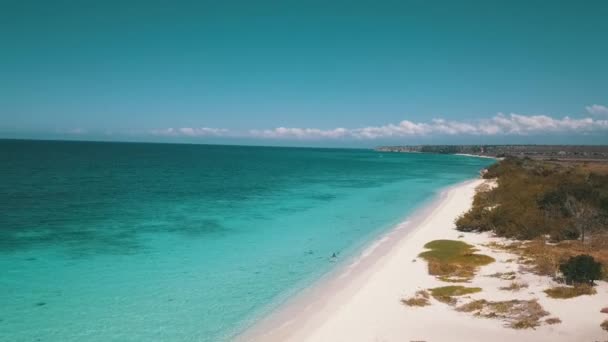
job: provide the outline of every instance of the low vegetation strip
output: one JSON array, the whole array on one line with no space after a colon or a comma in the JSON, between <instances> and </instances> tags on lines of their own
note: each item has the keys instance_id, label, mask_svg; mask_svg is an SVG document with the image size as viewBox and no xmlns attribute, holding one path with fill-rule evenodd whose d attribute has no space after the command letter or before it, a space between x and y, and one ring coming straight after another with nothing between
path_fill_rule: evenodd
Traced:
<instances>
[{"instance_id":1,"label":"low vegetation strip","mask_svg":"<svg viewBox=\"0 0 608 342\"><path fill-rule=\"evenodd\" d=\"M548 289L544 291L549 297L559 299L565 299L572 298L584 295L593 295L597 293L596 289L589 285L583 284L584 285L570 286L559 286Z\"/></svg>"},{"instance_id":2,"label":"low vegetation strip","mask_svg":"<svg viewBox=\"0 0 608 342\"><path fill-rule=\"evenodd\" d=\"M430 301L429 300L430 296L428 292L424 290L419 290L413 297L401 300L402 304L413 307L421 307L430 305Z\"/></svg>"},{"instance_id":3,"label":"low vegetation strip","mask_svg":"<svg viewBox=\"0 0 608 342\"><path fill-rule=\"evenodd\" d=\"M457 299L453 297L463 296L469 294L477 293L482 291L482 289L478 287L451 286L450 286L441 287L430 289L431 295L437 300L444 303L451 304L455 304Z\"/></svg>"},{"instance_id":4,"label":"low vegetation strip","mask_svg":"<svg viewBox=\"0 0 608 342\"><path fill-rule=\"evenodd\" d=\"M510 283L509 286L501 287L500 290L509 291L518 291L525 288L528 288L528 284L527 283L517 282L514 281Z\"/></svg>"},{"instance_id":5,"label":"low vegetation strip","mask_svg":"<svg viewBox=\"0 0 608 342\"><path fill-rule=\"evenodd\" d=\"M428 251L422 252L419 256L428 262L428 266L429 274L433 275L444 281L453 282L466 282L472 279L479 267L486 265L495 261L494 259L486 255L480 254L476 254L474 246L468 244L461 241L453 240L435 240L428 243L424 246Z\"/></svg>"},{"instance_id":6,"label":"low vegetation strip","mask_svg":"<svg viewBox=\"0 0 608 342\"><path fill-rule=\"evenodd\" d=\"M457 311L470 313L478 317L500 319L506 322L506 326L515 329L521 329L534 328L541 325L541 318L549 315L536 300L521 300L499 301L494 302L482 299L470 302L461 306L457 307Z\"/></svg>"}]
</instances>

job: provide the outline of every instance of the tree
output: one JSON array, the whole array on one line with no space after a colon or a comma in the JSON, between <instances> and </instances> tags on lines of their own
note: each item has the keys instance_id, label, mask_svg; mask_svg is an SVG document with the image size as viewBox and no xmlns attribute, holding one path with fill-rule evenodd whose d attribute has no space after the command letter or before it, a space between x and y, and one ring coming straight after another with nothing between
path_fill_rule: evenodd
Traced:
<instances>
[{"instance_id":1,"label":"tree","mask_svg":"<svg viewBox=\"0 0 608 342\"><path fill-rule=\"evenodd\" d=\"M579 256L572 257L567 261L560 265L560 270L564 276L568 284L577 283L589 283L591 284L596 280L600 279L602 275L602 265L589 255L577 255Z\"/></svg>"},{"instance_id":2,"label":"tree","mask_svg":"<svg viewBox=\"0 0 608 342\"><path fill-rule=\"evenodd\" d=\"M581 242L585 243L585 235L586 231L595 221L598 215L598 211L596 206L588 201L578 200L575 196L568 195L565 202L565 207L568 212L574 219L574 224L579 233L579 235L581 238Z\"/></svg>"},{"instance_id":3,"label":"tree","mask_svg":"<svg viewBox=\"0 0 608 342\"><path fill-rule=\"evenodd\" d=\"M547 216L557 217L562 216L569 221L572 228L578 232L581 242L585 242L586 233L597 225L600 214L600 197L598 191L595 190L593 185L586 179L578 179L572 175L566 175L564 179L560 179L561 184L556 188L546 193L538 202L539 206L544 210Z\"/></svg>"}]
</instances>

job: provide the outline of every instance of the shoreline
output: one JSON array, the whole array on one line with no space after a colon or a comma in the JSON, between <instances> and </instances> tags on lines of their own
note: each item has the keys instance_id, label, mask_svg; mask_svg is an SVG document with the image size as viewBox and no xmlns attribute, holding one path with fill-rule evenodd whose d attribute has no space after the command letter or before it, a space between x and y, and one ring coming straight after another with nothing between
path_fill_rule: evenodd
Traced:
<instances>
[{"instance_id":1,"label":"shoreline","mask_svg":"<svg viewBox=\"0 0 608 342\"><path fill-rule=\"evenodd\" d=\"M465 156L470 157L484 158L488 159L501 160L504 158L485 155L468 154L464 153L454 153L453 155Z\"/></svg>"},{"instance_id":2,"label":"shoreline","mask_svg":"<svg viewBox=\"0 0 608 342\"><path fill-rule=\"evenodd\" d=\"M372 242L362 251L318 281L286 301L268 315L255 322L237 337L236 341L351 341L355 342L450 341L536 342L605 341L607 336L598 324L606 317L600 311L608 302L608 282L597 281L597 295L585 295L565 300L550 298L543 292L549 288L560 285L550 278L529 272L513 253L491 246L510 242L489 233L463 233L455 230L455 219L470 208L479 185L491 185L491 180L473 179L443 189L434 200L417 210L404 221ZM404 305L401 300L413 296L416 292L454 284L444 282L429 274L427 262L418 257L427 242L440 239L459 240L472 245L480 252L496 260L481 268L470 282L463 285L481 288L480 292L456 298L454 303L449 305L432 298L429 307L412 307ZM472 314L455 310L457 306L478 300L499 301L516 300L535 301L546 310L546 315L536 328L516 329L508 327L504 319L476 317ZM524 284L523 289L505 290L512 283ZM495 274L513 274L515 278L503 279ZM557 323L546 323L545 320L557 320Z\"/></svg>"},{"instance_id":3,"label":"shoreline","mask_svg":"<svg viewBox=\"0 0 608 342\"><path fill-rule=\"evenodd\" d=\"M303 337L301 333L318 325L332 314L335 305L348 300L356 291L368 275L378 268L383 261L402 241L415 234L422 228L422 224L443 206L450 195L465 187L474 188L483 180L474 178L441 189L429 202L417 209L398 224L367 244L363 249L307 287L278 305L278 307L254 322L236 335L235 341L285 341L289 340L298 341Z\"/></svg>"}]
</instances>

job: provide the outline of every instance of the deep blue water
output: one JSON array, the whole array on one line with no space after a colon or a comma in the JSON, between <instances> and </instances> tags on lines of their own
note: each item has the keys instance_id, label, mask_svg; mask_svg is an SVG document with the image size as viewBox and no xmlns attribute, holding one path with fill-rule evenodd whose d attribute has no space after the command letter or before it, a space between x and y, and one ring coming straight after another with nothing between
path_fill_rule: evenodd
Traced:
<instances>
[{"instance_id":1,"label":"deep blue water","mask_svg":"<svg viewBox=\"0 0 608 342\"><path fill-rule=\"evenodd\" d=\"M226 341L245 324L271 309L277 300L314 281L337 265L333 253L343 260L433 197L440 189L476 176L492 160L460 156L380 153L367 150L286 148L159 144L25 141L0 140L0 341Z\"/></svg>"}]
</instances>

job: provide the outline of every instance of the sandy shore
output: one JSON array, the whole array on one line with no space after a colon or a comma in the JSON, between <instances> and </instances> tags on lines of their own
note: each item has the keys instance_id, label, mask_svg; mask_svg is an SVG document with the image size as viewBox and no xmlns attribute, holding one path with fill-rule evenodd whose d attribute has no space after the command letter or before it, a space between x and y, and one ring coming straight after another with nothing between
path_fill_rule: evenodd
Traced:
<instances>
[{"instance_id":1,"label":"sandy shore","mask_svg":"<svg viewBox=\"0 0 608 342\"><path fill-rule=\"evenodd\" d=\"M470 207L476 188L484 181L475 179L447 190L433 204L418 213L371 245L349 264L330 275L288 302L275 312L241 335L237 340L270 342L275 341L396 341L452 341L519 341L608 341L608 334L598 326L608 315L600 313L601 308L608 306L608 285L601 281L597 287L598 294L568 299L551 299L541 291L557 284L550 279L521 271L512 254L484 247L490 241L502 241L487 234L462 234L454 229L454 219ZM477 318L467 313L457 312L450 306L431 299L432 305L424 307L407 307L399 301L413 295L416 291L449 285L428 274L426 262L418 257L426 243L437 239L460 239L477 247L481 253L492 256L497 261L483 267L468 286L482 287L482 291L459 300L485 299L494 301L516 299L536 299L550 313L550 317L558 317L563 322L553 325L542 325L535 329L515 330L504 326L504 322L496 319ZM500 287L508 286L512 282L488 276L497 272L517 271L517 281L526 282L529 286L516 292L500 290Z\"/></svg>"}]
</instances>

